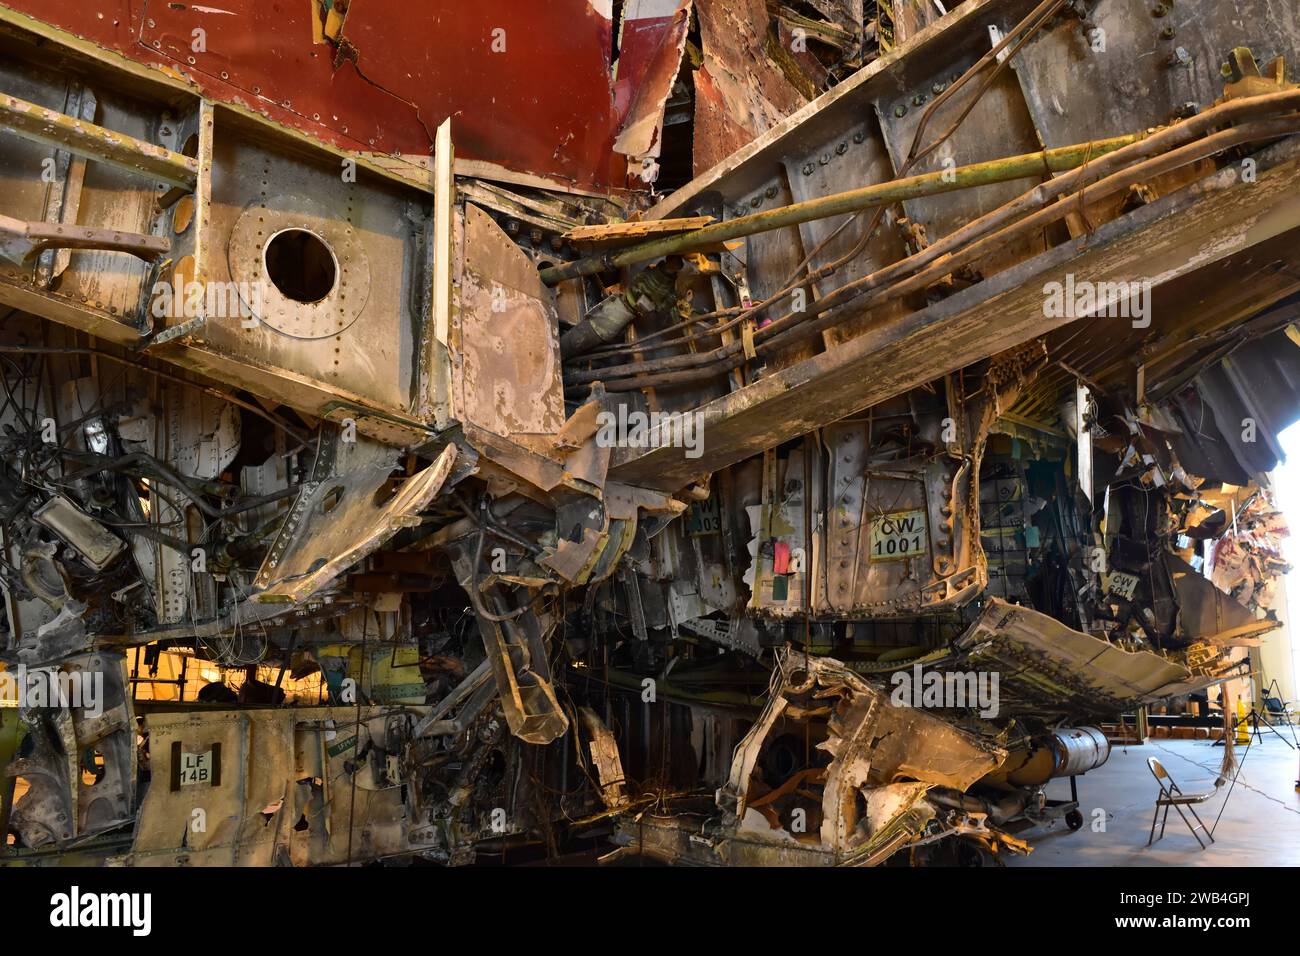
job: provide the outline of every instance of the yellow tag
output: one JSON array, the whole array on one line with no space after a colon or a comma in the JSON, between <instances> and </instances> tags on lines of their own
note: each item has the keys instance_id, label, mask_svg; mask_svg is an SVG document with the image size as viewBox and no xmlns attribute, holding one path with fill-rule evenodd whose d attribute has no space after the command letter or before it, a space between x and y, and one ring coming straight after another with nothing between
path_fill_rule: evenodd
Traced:
<instances>
[{"instance_id":1,"label":"yellow tag","mask_svg":"<svg viewBox=\"0 0 1300 956\"><path fill-rule=\"evenodd\" d=\"M701 253L691 253L684 257L695 266L699 273L703 275L712 274L721 274L721 269L719 264L712 261L705 255Z\"/></svg>"},{"instance_id":2,"label":"yellow tag","mask_svg":"<svg viewBox=\"0 0 1300 956\"><path fill-rule=\"evenodd\" d=\"M328 12L324 30L325 35L333 40L337 40L340 36L344 21L344 15L341 15L335 6Z\"/></svg>"},{"instance_id":3,"label":"yellow tag","mask_svg":"<svg viewBox=\"0 0 1300 956\"><path fill-rule=\"evenodd\" d=\"M311 0L311 17L313 33L313 44L323 44L325 40L321 15L321 0Z\"/></svg>"},{"instance_id":4,"label":"yellow tag","mask_svg":"<svg viewBox=\"0 0 1300 956\"><path fill-rule=\"evenodd\" d=\"M756 359L757 355L754 342L754 322L747 320L742 325L742 338L745 355L747 359Z\"/></svg>"}]
</instances>

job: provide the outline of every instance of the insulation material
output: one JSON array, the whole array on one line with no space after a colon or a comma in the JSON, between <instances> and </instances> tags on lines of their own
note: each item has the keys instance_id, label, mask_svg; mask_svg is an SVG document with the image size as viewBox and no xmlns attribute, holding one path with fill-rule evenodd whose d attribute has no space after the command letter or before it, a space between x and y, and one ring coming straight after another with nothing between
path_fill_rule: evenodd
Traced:
<instances>
[{"instance_id":1,"label":"insulation material","mask_svg":"<svg viewBox=\"0 0 1300 956\"><path fill-rule=\"evenodd\" d=\"M1235 523L1214 546L1211 579L1219 590L1235 597L1239 603L1252 610L1269 610L1277 607L1280 585L1290 568L1282 554L1282 539L1290 536L1285 518L1276 508L1267 492L1260 492L1236 516Z\"/></svg>"}]
</instances>

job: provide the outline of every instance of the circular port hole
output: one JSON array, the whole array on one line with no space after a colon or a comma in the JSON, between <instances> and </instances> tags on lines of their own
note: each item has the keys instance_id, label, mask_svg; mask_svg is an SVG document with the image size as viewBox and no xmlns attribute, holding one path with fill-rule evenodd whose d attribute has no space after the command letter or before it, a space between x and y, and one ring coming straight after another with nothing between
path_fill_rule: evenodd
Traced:
<instances>
[{"instance_id":1,"label":"circular port hole","mask_svg":"<svg viewBox=\"0 0 1300 956\"><path fill-rule=\"evenodd\" d=\"M272 236L264 249L264 262L268 278L283 295L292 300L303 303L315 303L329 295L335 285L338 269L334 255L325 242L313 233L302 229L286 229Z\"/></svg>"}]
</instances>

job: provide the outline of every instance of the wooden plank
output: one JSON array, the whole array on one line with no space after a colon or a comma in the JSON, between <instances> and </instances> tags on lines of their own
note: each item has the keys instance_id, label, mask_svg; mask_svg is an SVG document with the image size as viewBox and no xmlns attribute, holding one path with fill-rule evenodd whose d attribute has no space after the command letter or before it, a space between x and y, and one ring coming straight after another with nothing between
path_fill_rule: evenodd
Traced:
<instances>
[{"instance_id":1,"label":"wooden plank","mask_svg":"<svg viewBox=\"0 0 1300 956\"><path fill-rule=\"evenodd\" d=\"M582 226L572 229L565 234L565 238L576 244L592 248L607 248L632 244L643 241L692 231L711 224L715 220L710 216L691 217Z\"/></svg>"}]
</instances>

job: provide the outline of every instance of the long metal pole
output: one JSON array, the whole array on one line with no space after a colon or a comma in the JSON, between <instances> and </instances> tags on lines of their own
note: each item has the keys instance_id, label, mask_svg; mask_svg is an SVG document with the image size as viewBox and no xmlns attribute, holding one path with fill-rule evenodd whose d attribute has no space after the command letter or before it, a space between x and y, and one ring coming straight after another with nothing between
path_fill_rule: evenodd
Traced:
<instances>
[{"instance_id":1,"label":"long metal pole","mask_svg":"<svg viewBox=\"0 0 1300 956\"><path fill-rule=\"evenodd\" d=\"M969 165L880 183L737 218L608 253L541 270L540 277L551 286L565 280L631 265L758 233L907 200L1077 168L1098 157L1147 138L1155 131L1148 131Z\"/></svg>"}]
</instances>

